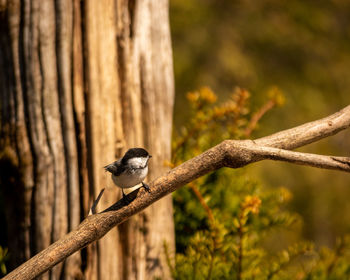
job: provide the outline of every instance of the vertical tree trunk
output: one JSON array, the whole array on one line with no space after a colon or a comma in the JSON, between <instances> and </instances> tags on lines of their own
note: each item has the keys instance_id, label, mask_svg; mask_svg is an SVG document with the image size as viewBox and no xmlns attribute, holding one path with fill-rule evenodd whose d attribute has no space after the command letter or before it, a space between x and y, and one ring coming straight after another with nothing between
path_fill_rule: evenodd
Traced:
<instances>
[{"instance_id":1,"label":"vertical tree trunk","mask_svg":"<svg viewBox=\"0 0 350 280\"><path fill-rule=\"evenodd\" d=\"M92 201L102 188L108 187L100 204L101 209L113 204L120 196L120 190L113 187L110 177L104 172L102 167L120 157L129 147L140 146L147 148L153 156L150 167L149 179L158 176L166 170L164 162L170 159L170 146L173 102L174 98L172 60L167 1L141 1L85 0L30 1L6 0L0 10L0 26L1 154L0 166L1 192L4 198L7 218L10 254L12 268L58 239L68 231L76 227L81 219L86 216ZM154 277L169 278L169 271L165 261L163 246L165 241L173 249L174 237L171 196L169 196L109 233L99 242L74 255L45 275L44 279L77 279L85 275L86 279L150 279Z\"/></svg>"}]
</instances>

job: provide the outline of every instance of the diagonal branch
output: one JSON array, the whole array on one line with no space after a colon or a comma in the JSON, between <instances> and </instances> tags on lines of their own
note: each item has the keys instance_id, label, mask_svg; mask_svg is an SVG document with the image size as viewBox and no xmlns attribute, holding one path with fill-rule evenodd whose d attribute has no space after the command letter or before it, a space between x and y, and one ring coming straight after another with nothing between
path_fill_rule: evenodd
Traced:
<instances>
[{"instance_id":1,"label":"diagonal branch","mask_svg":"<svg viewBox=\"0 0 350 280\"><path fill-rule=\"evenodd\" d=\"M282 131L266 137L261 138L255 141L258 145L264 146L268 146L285 149L291 150L296 148L301 147L319 140L333 135L344 129L348 128L350 125L349 118L350 120L350 105L341 110L325 118L304 124L297 127Z\"/></svg>"},{"instance_id":2,"label":"diagonal branch","mask_svg":"<svg viewBox=\"0 0 350 280\"><path fill-rule=\"evenodd\" d=\"M72 254L104 236L109 230L123 222L133 215L141 211L159 199L203 175L223 167L240 168L251 163L267 159L288 161L293 163L310 165L315 167L336 169L349 172L349 158L323 156L287 151L319 140L332 135L350 126L350 105L338 112L323 119L312 122L253 141L249 140L241 141L227 140L177 167L150 183L151 193L147 193L143 190L137 190L129 194L128 198L133 201L128 205L124 204L123 199L101 213L89 216L80 224L78 228L39 253L7 275L4 279L33 279L51 268Z\"/></svg>"}]
</instances>

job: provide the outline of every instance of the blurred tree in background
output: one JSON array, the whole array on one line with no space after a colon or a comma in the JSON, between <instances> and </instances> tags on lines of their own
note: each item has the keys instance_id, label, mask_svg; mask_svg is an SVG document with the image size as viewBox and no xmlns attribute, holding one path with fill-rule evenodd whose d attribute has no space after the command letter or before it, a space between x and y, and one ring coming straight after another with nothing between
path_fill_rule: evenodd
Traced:
<instances>
[{"instance_id":1,"label":"blurred tree in background","mask_svg":"<svg viewBox=\"0 0 350 280\"><path fill-rule=\"evenodd\" d=\"M349 103L350 80L347 75L350 64L350 2L346 0L320 1L290 1L264 0L260 1L240 0L231 1L197 0L171 0L170 9L176 85L175 123L178 128L188 118L190 109L185 100L185 93L205 85L220 93L219 100L225 100L236 86L247 88L252 94L251 105L254 111L263 100L267 92L276 87L285 93L286 105L281 109L273 110L262 119L259 127L252 133L254 138L325 116ZM334 246L336 237L350 231L350 206L346 198L350 196L350 175L278 163L264 163L247 168L250 177L259 177L267 185L276 186L283 185L292 191L294 198L288 208L300 214L307 226L303 226L303 236L316 241L318 245ZM349 155L349 131L300 150L317 153ZM179 108L185 113L177 114Z\"/></svg>"}]
</instances>

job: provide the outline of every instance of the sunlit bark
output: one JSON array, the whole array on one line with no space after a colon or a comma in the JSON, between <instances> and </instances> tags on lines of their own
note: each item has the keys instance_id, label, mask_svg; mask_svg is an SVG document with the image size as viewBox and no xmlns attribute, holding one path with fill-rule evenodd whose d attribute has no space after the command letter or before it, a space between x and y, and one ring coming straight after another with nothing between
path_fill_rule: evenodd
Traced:
<instances>
[{"instance_id":1,"label":"sunlit bark","mask_svg":"<svg viewBox=\"0 0 350 280\"><path fill-rule=\"evenodd\" d=\"M170 159L170 149L172 114L174 95L172 60L167 1L98 1L88 0L28 1L12 0L4 2L0 12L1 37L0 41L1 139L1 190L6 202L10 258L10 269L15 267L74 229L87 214L93 200L102 188L108 187L99 207L105 208L115 202L120 195L119 190L113 187L109 176L101 168L113 161L130 147L139 146L146 147L153 156L150 168L149 181L167 170L163 162ZM166 278L169 274L163 250L164 240L173 248L174 244L174 235L171 197L168 197L112 231L101 241L70 257L63 263L42 276L44 279L73 278L85 277L89 279L115 279L117 274L124 279L150 279L156 276Z\"/></svg>"}]
</instances>

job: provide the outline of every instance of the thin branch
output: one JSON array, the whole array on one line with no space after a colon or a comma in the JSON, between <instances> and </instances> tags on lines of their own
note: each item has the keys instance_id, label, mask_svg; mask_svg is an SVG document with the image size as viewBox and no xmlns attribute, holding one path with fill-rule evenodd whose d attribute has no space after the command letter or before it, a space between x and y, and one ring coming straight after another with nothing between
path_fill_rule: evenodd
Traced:
<instances>
[{"instance_id":1,"label":"thin branch","mask_svg":"<svg viewBox=\"0 0 350 280\"><path fill-rule=\"evenodd\" d=\"M282 131L269 136L265 137L255 140L255 143L262 146L267 146L285 149L290 150L315 142L319 140L333 135L346 128L350 127L350 105L341 110L325 118L304 124L297 127Z\"/></svg>"},{"instance_id":2,"label":"thin branch","mask_svg":"<svg viewBox=\"0 0 350 280\"><path fill-rule=\"evenodd\" d=\"M275 148L269 147L265 147L256 145L253 141L248 141L255 144L248 144L246 148L248 152L255 156L260 159L258 160L267 159L290 162L295 164L304 165L325 169L331 169L343 171L350 172L350 157L340 157L320 155L307 153L297 152ZM242 141L239 146L244 149L243 146Z\"/></svg>"},{"instance_id":3,"label":"thin branch","mask_svg":"<svg viewBox=\"0 0 350 280\"><path fill-rule=\"evenodd\" d=\"M238 238L239 236L238 245L238 262L237 267L238 265L237 272L237 280L241 280L242 278L242 274L243 256L243 240L244 234L242 220L242 213L243 211L240 212L238 220L239 221L238 232Z\"/></svg>"},{"instance_id":4,"label":"thin branch","mask_svg":"<svg viewBox=\"0 0 350 280\"><path fill-rule=\"evenodd\" d=\"M197 187L192 183L194 182L191 182L188 184L196 196L202 206L207 213L209 221L212 225L214 222L214 216L212 212L212 211L208 205L205 201L205 200Z\"/></svg>"},{"instance_id":5,"label":"thin branch","mask_svg":"<svg viewBox=\"0 0 350 280\"><path fill-rule=\"evenodd\" d=\"M101 213L89 216L74 230L39 253L7 275L4 279L19 279L23 280L35 278L51 268L72 254L104 236L108 231L163 197L197 178L222 167L240 168L251 163L266 159L283 160L301 164L306 164L317 167L330 168L349 172L349 158L331 157L285 151L314 142L350 127L350 105L342 110L328 117L287 130L253 141L248 140L242 141L228 140L187 161L150 183L151 193L139 189L127 195L131 203L127 206L122 199Z\"/></svg>"},{"instance_id":6,"label":"thin branch","mask_svg":"<svg viewBox=\"0 0 350 280\"><path fill-rule=\"evenodd\" d=\"M276 105L276 101L270 99L256 112L253 115L244 133L244 134L247 138L251 135L252 131L256 128L257 124L262 117L270 110Z\"/></svg>"}]
</instances>

